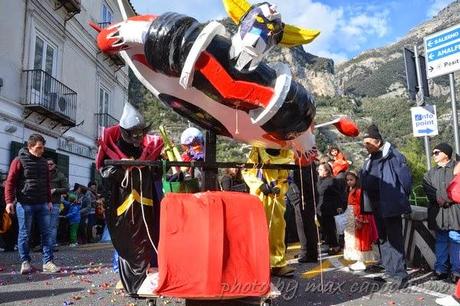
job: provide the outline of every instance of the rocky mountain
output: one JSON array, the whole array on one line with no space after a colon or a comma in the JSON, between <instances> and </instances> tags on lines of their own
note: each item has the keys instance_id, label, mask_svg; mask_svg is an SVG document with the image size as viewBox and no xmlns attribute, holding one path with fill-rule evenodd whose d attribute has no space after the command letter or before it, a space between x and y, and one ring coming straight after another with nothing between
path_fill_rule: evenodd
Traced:
<instances>
[{"instance_id":1,"label":"rocky mountain","mask_svg":"<svg viewBox=\"0 0 460 306\"><path fill-rule=\"evenodd\" d=\"M405 46L412 50L414 45L419 46L419 51L423 56L423 38L428 35L456 24L460 23L460 1L457 0L441 11L434 18L423 23L411 30L401 39L393 44L376 49L369 50L350 60L341 64L336 67L335 81L337 86L336 90L343 95L349 95L361 97L402 97L407 98L404 62L402 51ZM449 91L447 78L440 77L429 82L431 96L440 97L446 95Z\"/></svg>"}]
</instances>

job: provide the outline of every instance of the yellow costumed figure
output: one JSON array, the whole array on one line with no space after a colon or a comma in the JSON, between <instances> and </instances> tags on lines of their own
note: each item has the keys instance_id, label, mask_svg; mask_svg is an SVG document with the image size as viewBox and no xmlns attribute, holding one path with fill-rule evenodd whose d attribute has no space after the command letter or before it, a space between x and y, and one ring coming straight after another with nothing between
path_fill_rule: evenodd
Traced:
<instances>
[{"instance_id":1,"label":"yellow costumed figure","mask_svg":"<svg viewBox=\"0 0 460 306\"><path fill-rule=\"evenodd\" d=\"M286 225L284 217L286 207L284 198L288 188L288 170L266 169L255 169L246 169L242 172L244 180L250 189L250 193L259 197L263 203L266 214L269 227L270 263L272 275L277 276L292 276L295 270L287 265L285 242L285 233ZM279 149L268 149L253 147L249 155L248 163L261 164L289 164L294 162L294 155L292 151Z\"/></svg>"}]
</instances>

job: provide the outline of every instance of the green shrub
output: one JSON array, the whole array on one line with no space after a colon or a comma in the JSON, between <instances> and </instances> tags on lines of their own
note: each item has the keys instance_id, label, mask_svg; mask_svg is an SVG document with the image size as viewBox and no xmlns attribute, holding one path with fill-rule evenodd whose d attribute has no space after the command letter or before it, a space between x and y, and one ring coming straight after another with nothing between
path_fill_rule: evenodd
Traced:
<instances>
[{"instance_id":1,"label":"green shrub","mask_svg":"<svg viewBox=\"0 0 460 306\"><path fill-rule=\"evenodd\" d=\"M415 200L417 200L417 205L422 206L427 206L428 201L422 187L423 177L427 171L425 154L424 149L422 143L422 139L418 138L411 138L401 149L401 151L405 156L412 173L413 185L413 189L411 199L412 204L415 204Z\"/></svg>"}]
</instances>

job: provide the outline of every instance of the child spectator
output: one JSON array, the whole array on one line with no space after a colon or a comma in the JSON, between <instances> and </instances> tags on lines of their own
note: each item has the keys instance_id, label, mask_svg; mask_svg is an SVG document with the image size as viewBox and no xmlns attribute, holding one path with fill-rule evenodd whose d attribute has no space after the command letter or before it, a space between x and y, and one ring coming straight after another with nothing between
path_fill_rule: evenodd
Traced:
<instances>
[{"instance_id":1,"label":"child spectator","mask_svg":"<svg viewBox=\"0 0 460 306\"><path fill-rule=\"evenodd\" d=\"M356 260L357 262L349 266L350 271L362 271L366 269L365 261L373 261L377 260L377 254L373 250L373 242L378 239L376 227L373 215L365 214L366 215L361 214L360 209L361 189L359 185L359 180L357 174L353 172L348 172L346 175L346 181L348 188L348 209L346 210L347 218L347 224L345 228L345 241L344 258L348 260Z\"/></svg>"},{"instance_id":2,"label":"child spectator","mask_svg":"<svg viewBox=\"0 0 460 306\"><path fill-rule=\"evenodd\" d=\"M65 216L69 222L69 235L70 245L68 246L74 247L78 245L77 240L77 235L80 222L80 209L81 203L77 199L77 195L72 192L68 192L68 200L62 200L64 205L67 210L67 214Z\"/></svg>"},{"instance_id":3,"label":"child spectator","mask_svg":"<svg viewBox=\"0 0 460 306\"><path fill-rule=\"evenodd\" d=\"M180 138L181 146L183 152L181 155L182 161L188 162L191 161L204 161L204 137L201 131L194 127L189 127L183 131ZM193 169L192 167L187 170L186 176L193 177L197 179L199 183L200 191L203 183L203 176L201 170L195 167Z\"/></svg>"},{"instance_id":4,"label":"child spectator","mask_svg":"<svg viewBox=\"0 0 460 306\"><path fill-rule=\"evenodd\" d=\"M181 143L181 147L184 153L181 155L183 161L204 160L204 138L202 132L196 128L190 127L183 131L180 139Z\"/></svg>"},{"instance_id":5,"label":"child spectator","mask_svg":"<svg viewBox=\"0 0 460 306\"><path fill-rule=\"evenodd\" d=\"M323 236L329 248L328 253L330 255L335 255L339 253L341 248L340 247L337 238L337 230L334 216L335 216L343 212L342 202L345 202L343 197L341 188L332 175L332 169L328 163L323 163L318 166L318 181L317 185L318 197L318 203L317 208Z\"/></svg>"},{"instance_id":6,"label":"child spectator","mask_svg":"<svg viewBox=\"0 0 460 306\"><path fill-rule=\"evenodd\" d=\"M349 164L345 156L340 150L337 146L331 146L329 150L329 154L332 158L332 162L331 165L333 173L333 176L337 176L341 173L345 174L349 167Z\"/></svg>"}]
</instances>

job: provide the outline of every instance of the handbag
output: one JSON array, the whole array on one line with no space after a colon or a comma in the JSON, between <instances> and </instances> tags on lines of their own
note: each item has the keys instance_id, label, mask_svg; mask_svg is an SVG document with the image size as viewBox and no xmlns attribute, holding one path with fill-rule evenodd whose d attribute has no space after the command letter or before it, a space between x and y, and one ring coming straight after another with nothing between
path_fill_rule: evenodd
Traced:
<instances>
[{"instance_id":1,"label":"handbag","mask_svg":"<svg viewBox=\"0 0 460 306\"><path fill-rule=\"evenodd\" d=\"M163 167L163 171L162 182L163 192L166 193L172 192L177 193L195 193L200 191L199 183L198 179L193 177L189 178L185 178L184 180L172 182L168 181L167 174L166 176L167 170L166 162L164 159L162 163Z\"/></svg>"},{"instance_id":2,"label":"handbag","mask_svg":"<svg viewBox=\"0 0 460 306\"><path fill-rule=\"evenodd\" d=\"M347 219L346 212L344 212L340 214L334 216L335 222L336 224L337 234L341 235L344 234L345 228L347 223Z\"/></svg>"},{"instance_id":3,"label":"handbag","mask_svg":"<svg viewBox=\"0 0 460 306\"><path fill-rule=\"evenodd\" d=\"M5 211L4 211L2 216L0 216L1 220L2 219L0 223L0 234L6 233L8 231L12 224L12 220L8 213Z\"/></svg>"}]
</instances>

